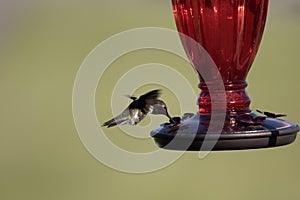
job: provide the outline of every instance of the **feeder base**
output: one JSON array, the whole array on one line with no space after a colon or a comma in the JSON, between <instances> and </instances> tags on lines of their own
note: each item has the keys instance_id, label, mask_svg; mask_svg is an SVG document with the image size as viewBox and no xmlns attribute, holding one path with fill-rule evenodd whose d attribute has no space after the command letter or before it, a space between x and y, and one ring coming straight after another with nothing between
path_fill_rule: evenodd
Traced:
<instances>
[{"instance_id":1,"label":"feeder base","mask_svg":"<svg viewBox=\"0 0 300 200\"><path fill-rule=\"evenodd\" d=\"M266 118L261 122L254 124L237 124L234 126L227 127L226 123L225 123L222 134L214 133L207 133L209 124L206 119L202 117L197 113L192 115L187 119L182 119L180 123L176 125L169 123L162 124L160 127L152 131L151 135L154 139L156 144L161 148L172 150L204 151L215 150L240 150L245 149L266 148L286 145L291 143L295 140L297 132L300 130L299 126L291 122L274 118Z\"/></svg>"}]
</instances>

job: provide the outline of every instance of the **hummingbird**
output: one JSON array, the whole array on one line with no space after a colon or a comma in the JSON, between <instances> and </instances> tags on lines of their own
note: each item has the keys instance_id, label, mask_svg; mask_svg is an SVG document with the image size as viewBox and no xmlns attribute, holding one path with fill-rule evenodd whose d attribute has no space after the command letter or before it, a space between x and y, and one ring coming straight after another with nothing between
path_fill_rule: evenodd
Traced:
<instances>
[{"instance_id":1,"label":"hummingbird","mask_svg":"<svg viewBox=\"0 0 300 200\"><path fill-rule=\"evenodd\" d=\"M143 95L142 95L138 98L133 96L129 96L129 97L132 101L129 105L121 114L106 122L102 124L102 126L106 126L107 128L112 127L118 125L122 125L126 124L133 125L133 126L137 124L144 119L147 115L148 114L154 114L156 115L161 114L166 116L169 118L170 122L174 122L174 121L169 114L166 105L162 100L158 99L161 93L161 91L157 89L149 92Z\"/></svg>"},{"instance_id":2,"label":"hummingbird","mask_svg":"<svg viewBox=\"0 0 300 200\"><path fill-rule=\"evenodd\" d=\"M266 117L273 118L284 117L288 115L282 114L277 114L269 112L264 111L256 110L258 112L266 116Z\"/></svg>"}]
</instances>

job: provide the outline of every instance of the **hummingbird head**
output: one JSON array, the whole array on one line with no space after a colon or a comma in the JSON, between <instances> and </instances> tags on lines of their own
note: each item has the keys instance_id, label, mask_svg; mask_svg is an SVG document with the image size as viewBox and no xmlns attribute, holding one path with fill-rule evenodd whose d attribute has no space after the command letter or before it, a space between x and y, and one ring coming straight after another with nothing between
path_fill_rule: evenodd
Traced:
<instances>
[{"instance_id":1,"label":"hummingbird head","mask_svg":"<svg viewBox=\"0 0 300 200\"><path fill-rule=\"evenodd\" d=\"M129 95L126 95L124 96L134 101L137 100L137 97Z\"/></svg>"},{"instance_id":2,"label":"hummingbird head","mask_svg":"<svg viewBox=\"0 0 300 200\"><path fill-rule=\"evenodd\" d=\"M181 120L181 118L179 117L174 117L170 118L169 122L173 124L180 124Z\"/></svg>"}]
</instances>

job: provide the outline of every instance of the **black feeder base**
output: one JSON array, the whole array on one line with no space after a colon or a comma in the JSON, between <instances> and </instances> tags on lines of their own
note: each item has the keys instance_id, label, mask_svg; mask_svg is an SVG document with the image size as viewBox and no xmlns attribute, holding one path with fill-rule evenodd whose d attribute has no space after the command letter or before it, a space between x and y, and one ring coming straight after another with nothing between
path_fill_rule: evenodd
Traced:
<instances>
[{"instance_id":1,"label":"black feeder base","mask_svg":"<svg viewBox=\"0 0 300 200\"><path fill-rule=\"evenodd\" d=\"M286 145L291 143L295 140L297 132L300 130L299 126L291 122L274 118L265 118L261 122L253 124L239 123L234 126L229 126L225 123L224 128L221 134L207 133L208 124L206 119L200 116L197 114L185 114L180 121L180 123L176 124L167 123L163 124L158 128L152 131L151 135L154 139L156 144L161 148L172 150L204 151L213 150L238 150L247 149L266 148ZM251 113L250 115L257 117L257 114ZM208 144L212 142L212 146Z\"/></svg>"}]
</instances>

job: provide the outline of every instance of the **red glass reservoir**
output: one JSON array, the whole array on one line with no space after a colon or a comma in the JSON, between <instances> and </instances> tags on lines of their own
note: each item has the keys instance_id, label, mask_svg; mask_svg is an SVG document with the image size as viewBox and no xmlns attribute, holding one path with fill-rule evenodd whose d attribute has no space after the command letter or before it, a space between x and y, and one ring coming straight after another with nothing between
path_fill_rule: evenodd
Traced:
<instances>
[{"instance_id":1,"label":"red glass reservoir","mask_svg":"<svg viewBox=\"0 0 300 200\"><path fill-rule=\"evenodd\" d=\"M250 99L245 90L247 84L245 81L247 74L256 55L262 37L266 19L268 4L268 0L172 0L174 14L178 31L189 36L201 44L213 59L222 77L226 89L227 107L227 111L230 115L240 113L249 113ZM206 85L207 81L202 78L199 73L200 81L199 86L202 90L198 101L200 114L205 115L209 115L211 107L209 92ZM206 67L199 65L201 56L197 49L190 46L188 41L182 38L182 43L193 65L198 72L200 68Z\"/></svg>"}]
</instances>

